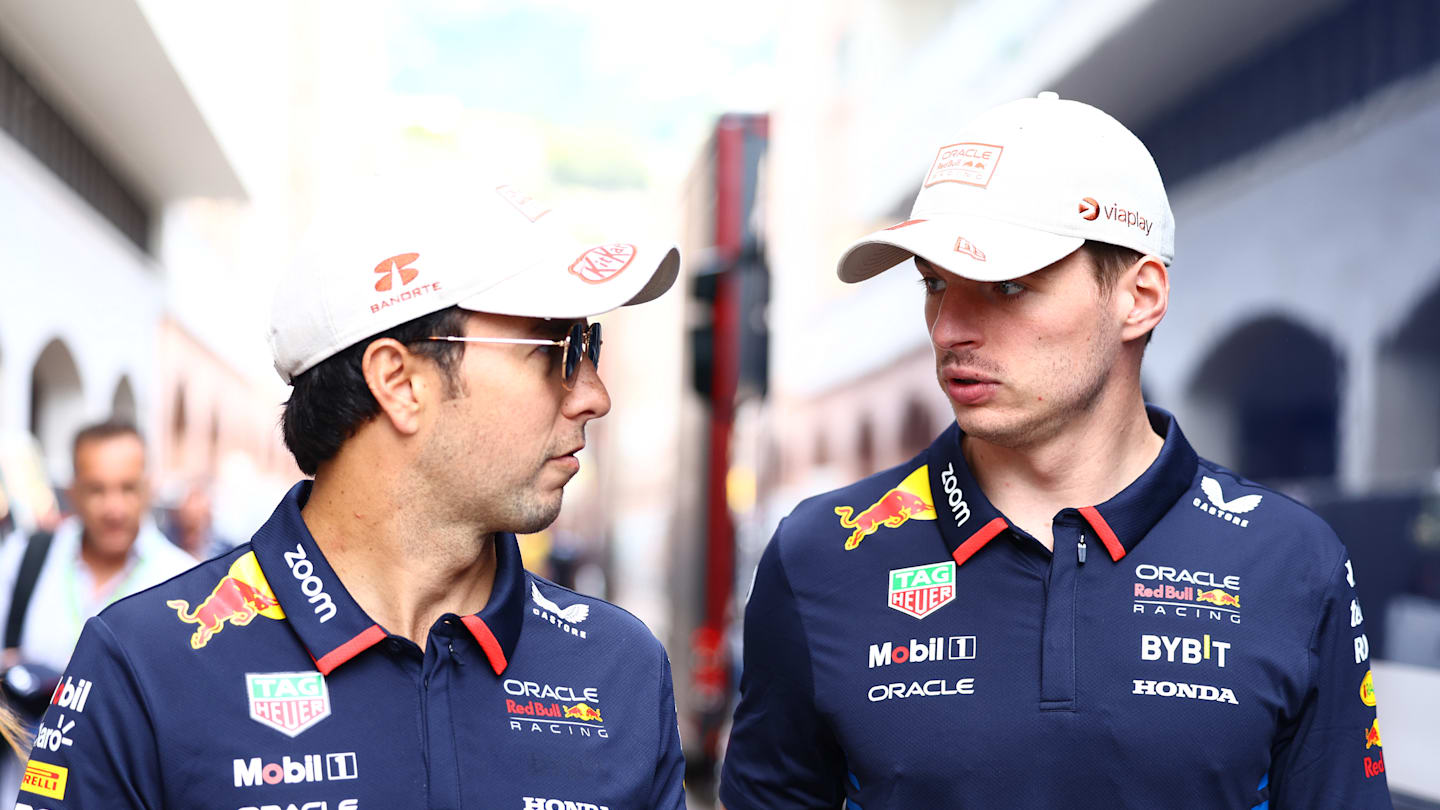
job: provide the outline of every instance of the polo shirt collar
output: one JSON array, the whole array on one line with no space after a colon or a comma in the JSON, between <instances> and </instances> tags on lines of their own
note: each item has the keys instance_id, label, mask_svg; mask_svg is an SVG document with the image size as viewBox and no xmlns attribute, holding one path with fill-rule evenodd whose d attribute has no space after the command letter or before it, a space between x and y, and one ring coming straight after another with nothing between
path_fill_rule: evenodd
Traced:
<instances>
[{"instance_id":1,"label":"polo shirt collar","mask_svg":"<svg viewBox=\"0 0 1440 810\"><path fill-rule=\"evenodd\" d=\"M1155 406L1146 406L1150 424L1164 440L1161 452L1144 473L1118 494L1101 504L1074 507L1100 539L1111 559L1117 562L1133 549L1192 485L1198 464L1197 455L1181 431L1172 414ZM962 432L954 423L927 448L926 456L938 527L957 565L961 565L1002 532L1014 526L985 496L961 452Z\"/></svg>"},{"instance_id":2,"label":"polo shirt collar","mask_svg":"<svg viewBox=\"0 0 1440 810\"><path fill-rule=\"evenodd\" d=\"M305 524L300 511L311 493L312 481L305 480L292 487L270 517L253 536L251 545L261 568L285 615L321 672L326 675L390 635L359 607L335 574ZM497 675L504 672L518 642L525 609L525 575L516 537L509 533L497 533L494 538L497 566L489 602L479 613L460 617Z\"/></svg>"}]
</instances>

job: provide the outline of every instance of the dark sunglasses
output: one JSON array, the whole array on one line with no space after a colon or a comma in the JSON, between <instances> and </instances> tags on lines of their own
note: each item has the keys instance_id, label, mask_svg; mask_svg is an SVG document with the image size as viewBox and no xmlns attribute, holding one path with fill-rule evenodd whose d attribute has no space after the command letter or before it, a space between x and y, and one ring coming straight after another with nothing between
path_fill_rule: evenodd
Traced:
<instances>
[{"instance_id":1,"label":"dark sunglasses","mask_svg":"<svg viewBox=\"0 0 1440 810\"><path fill-rule=\"evenodd\" d=\"M429 336L428 340L453 342L559 346L562 351L562 384L566 390L572 390L582 359L588 357L597 372L602 342L600 323L590 323L587 328L582 322L574 322L569 328L565 337L559 340L544 339L452 336Z\"/></svg>"}]
</instances>

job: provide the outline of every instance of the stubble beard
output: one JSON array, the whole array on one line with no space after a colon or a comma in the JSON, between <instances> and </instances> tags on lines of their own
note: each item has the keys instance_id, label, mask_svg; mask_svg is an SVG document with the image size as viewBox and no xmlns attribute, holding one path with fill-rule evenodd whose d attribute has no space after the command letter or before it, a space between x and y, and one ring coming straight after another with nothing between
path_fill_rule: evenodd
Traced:
<instances>
[{"instance_id":1,"label":"stubble beard","mask_svg":"<svg viewBox=\"0 0 1440 810\"><path fill-rule=\"evenodd\" d=\"M552 498L544 494L515 489L511 491L504 511L507 516L507 523L513 523L504 530L520 534L526 534L538 532L549 526L557 519L560 512L563 498L563 490L556 491Z\"/></svg>"},{"instance_id":2,"label":"stubble beard","mask_svg":"<svg viewBox=\"0 0 1440 810\"><path fill-rule=\"evenodd\" d=\"M983 413L952 402L957 423L966 436L1006 449L1021 450L1043 444L1061 433L1071 424L1093 412L1101 400L1110 381L1110 372L1116 360L1112 352L1107 352L1103 341L1097 340L1086 355L1084 364L1078 367L1062 363L1043 371L1036 379L1068 380L1069 384L1049 390L1043 400L1034 400L1022 393L1022 411L1008 418L986 418ZM939 367L943 368L945 359L956 356L963 365L989 370L972 359L948 353L941 360Z\"/></svg>"}]
</instances>

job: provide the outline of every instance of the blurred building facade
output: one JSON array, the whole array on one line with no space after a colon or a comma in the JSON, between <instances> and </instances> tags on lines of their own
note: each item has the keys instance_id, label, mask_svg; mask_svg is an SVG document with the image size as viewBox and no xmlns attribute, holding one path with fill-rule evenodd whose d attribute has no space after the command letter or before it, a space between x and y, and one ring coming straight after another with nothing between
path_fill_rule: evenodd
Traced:
<instances>
[{"instance_id":1,"label":"blurred building facade","mask_svg":"<svg viewBox=\"0 0 1440 810\"><path fill-rule=\"evenodd\" d=\"M136 2L122 2L98 6L62 0L43 4L9 3L0 6L0 232L10 254L0 306L0 431L10 437L32 435L37 441L48 481L61 487L70 481L70 439L80 424L113 415L137 422L153 441L158 435L158 368L167 270L157 247L168 205L193 196L244 197L242 185Z\"/></svg>"},{"instance_id":2,"label":"blurred building facade","mask_svg":"<svg viewBox=\"0 0 1440 810\"><path fill-rule=\"evenodd\" d=\"M29 447L38 447L45 484L62 489L70 480L70 439L78 425L112 415L135 421L147 437L157 508L172 508L192 487L212 490L216 528L233 540L246 539L299 474L281 440L277 421L288 391L270 369L265 334L272 292L315 206L338 183L379 169L381 153L401 128L372 126L376 109L387 109L383 6L375 0L349 4L344 20L335 20L324 2L266 0L231 9L164 0L123 0L95 9L84 3L61 0L51 3L0 3L0 232L15 254L0 301L0 433L11 478L22 479ZM13 511L22 527L37 519L25 502ZM7 485L11 501L20 498L23 486Z\"/></svg>"}]
</instances>

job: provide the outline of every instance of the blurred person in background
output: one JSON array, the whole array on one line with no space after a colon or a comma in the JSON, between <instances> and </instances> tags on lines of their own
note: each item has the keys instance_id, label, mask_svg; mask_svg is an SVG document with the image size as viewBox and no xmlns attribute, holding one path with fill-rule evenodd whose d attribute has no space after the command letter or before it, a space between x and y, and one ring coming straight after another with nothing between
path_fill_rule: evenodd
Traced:
<instances>
[{"instance_id":1,"label":"blurred person in background","mask_svg":"<svg viewBox=\"0 0 1440 810\"><path fill-rule=\"evenodd\" d=\"M213 503L210 484L207 480L198 480L191 483L170 514L168 533L172 541L198 561L208 560L233 548L238 544L216 534L213 527Z\"/></svg>"},{"instance_id":2,"label":"blurred person in background","mask_svg":"<svg viewBox=\"0 0 1440 810\"><path fill-rule=\"evenodd\" d=\"M51 532L41 530L12 538L0 551L0 628L4 628L3 674L0 681L7 698L29 724L40 721L86 620L114 601L154 585L194 565L195 561L168 541L150 518L145 445L137 429L128 423L109 421L81 428L73 442L73 481L67 493L75 514L60 521ZM0 789L12 796L18 781L18 762L7 756L0 770ZM52 729L40 727L48 743ZM56 744L69 737L59 734Z\"/></svg>"},{"instance_id":3,"label":"blurred person in background","mask_svg":"<svg viewBox=\"0 0 1440 810\"><path fill-rule=\"evenodd\" d=\"M293 388L283 416L283 437L308 479L294 486L248 544L108 609L88 625L65 677L87 689L73 744L33 754L21 797L51 810L90 808L330 807L569 807L684 808L683 765L668 659L662 646L639 620L608 603L569 591L524 570L514 532L538 532L556 518L589 422L609 412L609 395L599 376L601 329L586 318L662 295L679 273L679 252L669 244L573 242L549 208L507 186L466 185L445 205L435 199L444 189L353 196L359 206L319 233L278 291L270 335L277 371ZM45 722L60 722L57 704Z\"/></svg>"},{"instance_id":4,"label":"blurred person in background","mask_svg":"<svg viewBox=\"0 0 1440 810\"><path fill-rule=\"evenodd\" d=\"M64 669L85 621L115 600L144 589L191 567L195 561L167 540L149 515L150 495L144 442L136 427L123 422L109 421L81 428L73 441L73 482L67 492L74 514L60 522L52 533L39 531L19 542L8 543L0 555L0 627L7 628L3 663L7 668L21 661L58 671Z\"/></svg>"},{"instance_id":5,"label":"blurred person in background","mask_svg":"<svg viewBox=\"0 0 1440 810\"><path fill-rule=\"evenodd\" d=\"M723 771L721 797L729 810L837 807L943 808L1390 808L1366 637L1348 553L1327 525L1302 505L1195 455L1170 413L1144 404L1139 379L1143 349L1167 310L1174 225L1161 177L1144 144L1105 112L1048 94L999 106L980 115L936 155L908 220L861 239L839 261L840 279L855 283L913 258L941 385L957 420L916 459L804 502L782 522L761 559L746 612L741 693Z\"/></svg>"}]
</instances>

